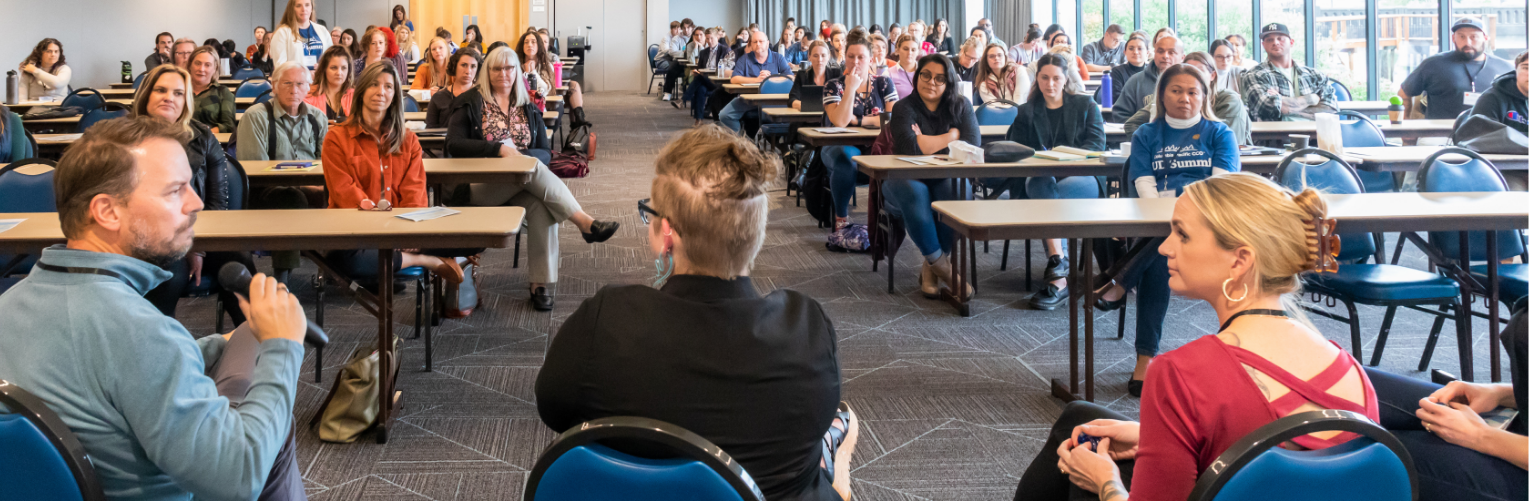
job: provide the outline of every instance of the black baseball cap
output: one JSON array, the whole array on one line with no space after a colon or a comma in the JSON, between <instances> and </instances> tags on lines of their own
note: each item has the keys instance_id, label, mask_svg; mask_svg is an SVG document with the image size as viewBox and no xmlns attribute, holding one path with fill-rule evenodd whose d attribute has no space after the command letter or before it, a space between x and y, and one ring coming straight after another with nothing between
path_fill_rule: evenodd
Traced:
<instances>
[{"instance_id":1,"label":"black baseball cap","mask_svg":"<svg viewBox=\"0 0 1530 501\"><path fill-rule=\"evenodd\" d=\"M1477 29L1480 31L1486 32L1484 24L1478 19L1471 17L1463 17L1458 19L1452 24L1451 31L1453 33L1458 30L1464 28L1469 27Z\"/></svg>"},{"instance_id":2,"label":"black baseball cap","mask_svg":"<svg viewBox=\"0 0 1530 501\"><path fill-rule=\"evenodd\" d=\"M1278 23L1271 23L1264 26L1260 31L1260 39L1261 41L1267 36L1275 34L1284 35L1288 37L1290 36L1290 31L1284 24Z\"/></svg>"}]
</instances>

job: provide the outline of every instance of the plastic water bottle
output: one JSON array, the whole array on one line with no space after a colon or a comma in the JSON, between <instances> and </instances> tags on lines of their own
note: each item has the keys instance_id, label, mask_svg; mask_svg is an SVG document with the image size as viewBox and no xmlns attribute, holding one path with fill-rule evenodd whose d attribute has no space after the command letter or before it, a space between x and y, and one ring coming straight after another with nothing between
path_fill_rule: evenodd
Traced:
<instances>
[{"instance_id":1,"label":"plastic water bottle","mask_svg":"<svg viewBox=\"0 0 1530 501\"><path fill-rule=\"evenodd\" d=\"M1113 83L1110 75L1108 72L1102 75L1100 88L1101 96L1101 104L1106 107L1113 107Z\"/></svg>"},{"instance_id":2,"label":"plastic water bottle","mask_svg":"<svg viewBox=\"0 0 1530 501\"><path fill-rule=\"evenodd\" d=\"M553 87L555 88L563 86L563 64L561 59L555 59L552 64L553 70Z\"/></svg>"}]
</instances>

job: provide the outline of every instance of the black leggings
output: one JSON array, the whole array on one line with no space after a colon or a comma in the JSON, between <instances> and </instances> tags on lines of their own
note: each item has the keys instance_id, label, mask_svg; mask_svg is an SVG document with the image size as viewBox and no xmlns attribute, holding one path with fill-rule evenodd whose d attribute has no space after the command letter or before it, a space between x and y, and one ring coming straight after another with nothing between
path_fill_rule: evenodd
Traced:
<instances>
[{"instance_id":1,"label":"black leggings","mask_svg":"<svg viewBox=\"0 0 1530 501\"><path fill-rule=\"evenodd\" d=\"M1014 497L1015 501L1030 500L1098 500L1098 495L1077 487L1058 468L1059 457L1056 451L1069 437L1075 427L1099 419L1132 420L1126 416L1094 403L1080 400L1069 403L1053 426L1046 442L1023 474ZM1124 485L1130 490L1134 460L1117 461Z\"/></svg>"}]
</instances>

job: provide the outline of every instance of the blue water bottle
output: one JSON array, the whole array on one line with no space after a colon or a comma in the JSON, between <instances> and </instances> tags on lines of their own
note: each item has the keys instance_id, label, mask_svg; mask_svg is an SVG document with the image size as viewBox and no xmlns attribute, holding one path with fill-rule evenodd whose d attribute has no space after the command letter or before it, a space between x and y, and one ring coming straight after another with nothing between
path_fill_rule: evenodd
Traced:
<instances>
[{"instance_id":1,"label":"blue water bottle","mask_svg":"<svg viewBox=\"0 0 1530 501\"><path fill-rule=\"evenodd\" d=\"M1100 88L1101 96L1101 102L1104 107L1113 107L1113 94L1112 90L1113 84L1110 74L1108 72L1102 75Z\"/></svg>"}]
</instances>

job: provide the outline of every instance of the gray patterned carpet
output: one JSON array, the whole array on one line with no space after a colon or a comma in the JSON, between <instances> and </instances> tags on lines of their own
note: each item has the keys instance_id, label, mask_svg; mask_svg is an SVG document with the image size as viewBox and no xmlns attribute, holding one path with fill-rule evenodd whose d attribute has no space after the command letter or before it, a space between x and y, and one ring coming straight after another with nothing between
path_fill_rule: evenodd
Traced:
<instances>
[{"instance_id":1,"label":"gray patterned carpet","mask_svg":"<svg viewBox=\"0 0 1530 501\"><path fill-rule=\"evenodd\" d=\"M804 210L778 190L765 245L752 276L762 292L784 287L805 292L824 304L838 332L845 395L861 418L862 436L854 457L854 492L859 499L1011 499L1020 475L1035 455L1062 404L1048 395L1047 380L1068 375L1067 312L1027 310L1022 247L1016 244L1009 271L999 272L999 243L979 259L980 289L970 318L961 318L945 303L925 299L917 292L917 251L899 254L897 294L886 293L884 273L872 273L867 256L826 252L823 234ZM602 93L587 97L588 116L598 124L599 151L588 178L568 183L589 214L624 223L616 237L602 245L585 245L571 224L563 227L561 278L556 312L539 314L528 306L524 270L511 267L510 250L488 252L482 275L483 306L470 319L446 321L435 338L435 372L422 372L423 340L404 340L400 383L405 407L388 444L379 446L368 436L353 444L324 444L307 428L299 431L299 457L310 497L316 500L387 499L518 499L539 452L556 435L537 418L533 385L550 338L581 301L606 284L649 283L655 273L634 201L647 196L654 156L667 138L691 125L691 118L651 95ZM323 385L313 384L314 356L307 356L296 411L299 423L307 423L351 348L375 342L376 322L332 285L327 301L327 330L334 341L325 356ZM1117 341L1115 312L1098 316L1098 401L1135 416L1139 403L1124 392L1133 364L1132 333ZM1406 310L1398 316L1382 365L1391 370L1427 379L1415 370L1432 318ZM1177 298L1171 305L1162 349L1169 350L1217 329L1210 307ZM180 318L198 335L213 331L210 298L184 300ZM1431 366L1453 371L1458 368L1454 335L1446 334ZM406 337L414 320L412 290L398 298L396 328ZM1366 357L1374 345L1382 310L1362 307ZM1486 323L1478 319L1474 344L1479 378L1487 378ZM1343 347L1350 346L1346 326L1319 318L1316 324ZM1420 253L1405 253L1405 263L1422 268ZM1045 257L1035 245L1037 283ZM312 266L299 271L297 284L310 281ZM312 313L313 292L302 296Z\"/></svg>"}]
</instances>

